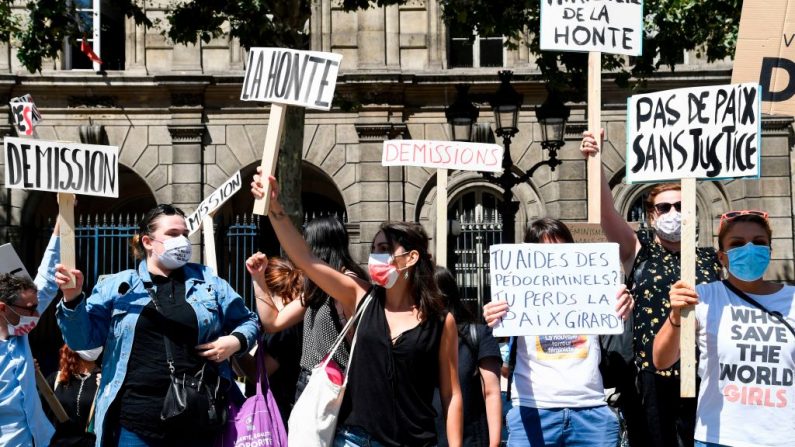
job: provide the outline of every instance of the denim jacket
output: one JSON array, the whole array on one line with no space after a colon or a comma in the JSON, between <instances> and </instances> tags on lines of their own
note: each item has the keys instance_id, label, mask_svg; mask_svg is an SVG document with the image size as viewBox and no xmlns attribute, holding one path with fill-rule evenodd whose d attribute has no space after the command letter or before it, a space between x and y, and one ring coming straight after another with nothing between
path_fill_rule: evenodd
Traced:
<instances>
[{"instance_id":1,"label":"denim jacket","mask_svg":"<svg viewBox=\"0 0 795 447\"><path fill-rule=\"evenodd\" d=\"M124 382L138 318L142 309L152 301L143 283L152 281L145 262L141 261L137 270L126 270L108 277L98 283L89 298L83 299L70 309L63 301L59 303L56 313L58 324L68 345L74 350L84 350L104 346L101 381L96 403L95 426L98 447L110 441L102 438L106 428L104 419ZM226 281L216 276L211 269L201 265L189 263L184 268L186 300L196 313L199 332L198 344L210 342L221 336L235 332L244 335L248 347L254 346L259 332L258 317L246 307L242 299ZM219 367L220 374L229 380L232 375L228 362L223 362Z\"/></svg>"}]
</instances>

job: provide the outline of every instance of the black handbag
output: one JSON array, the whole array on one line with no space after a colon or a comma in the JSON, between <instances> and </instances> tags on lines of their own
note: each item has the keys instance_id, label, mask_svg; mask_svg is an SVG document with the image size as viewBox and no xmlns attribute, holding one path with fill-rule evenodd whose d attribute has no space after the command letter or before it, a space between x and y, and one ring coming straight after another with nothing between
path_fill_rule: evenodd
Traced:
<instances>
[{"instance_id":1,"label":"black handbag","mask_svg":"<svg viewBox=\"0 0 795 447\"><path fill-rule=\"evenodd\" d=\"M205 362L200 371L194 375L183 374L182 376L175 375L174 362L169 340L164 336L164 344L170 376L170 383L164 401L160 416L166 425L173 428L188 428L192 430L211 430L218 429L226 423L227 417L227 407L222 390L222 378L211 370ZM152 287L146 287L157 311L162 314Z\"/></svg>"}]
</instances>

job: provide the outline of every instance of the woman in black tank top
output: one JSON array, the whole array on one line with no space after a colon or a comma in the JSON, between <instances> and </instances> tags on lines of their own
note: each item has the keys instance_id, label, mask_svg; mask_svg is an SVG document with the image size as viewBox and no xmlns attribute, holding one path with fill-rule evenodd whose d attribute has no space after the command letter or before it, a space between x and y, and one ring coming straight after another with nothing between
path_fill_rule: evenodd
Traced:
<instances>
[{"instance_id":1,"label":"woman in black tank top","mask_svg":"<svg viewBox=\"0 0 795 447\"><path fill-rule=\"evenodd\" d=\"M383 223L373 241L369 264L369 273L376 286L372 303L365 311L358 325L358 343L350 367L347 388L339 415L335 445L436 446L436 434L432 404L434 388L439 387L449 446L460 446L462 441L462 406L457 368L457 330L454 318L444 312L444 306L434 278L434 266L428 251L428 236L419 224L406 222ZM321 261L314 255L285 213L279 201L275 179L270 176L271 192L269 218L282 247L293 262L319 287L347 307L358 306L370 287L366 281L337 271ZM255 175L251 193L258 199L265 195L259 175Z\"/></svg>"}]
</instances>

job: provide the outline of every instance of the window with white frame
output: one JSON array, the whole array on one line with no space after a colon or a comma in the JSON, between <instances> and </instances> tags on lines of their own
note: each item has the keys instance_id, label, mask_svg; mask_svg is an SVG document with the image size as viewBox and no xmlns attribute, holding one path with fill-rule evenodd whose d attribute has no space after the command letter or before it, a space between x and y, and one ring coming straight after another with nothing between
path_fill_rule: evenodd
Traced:
<instances>
[{"instance_id":1,"label":"window with white frame","mask_svg":"<svg viewBox=\"0 0 795 447\"><path fill-rule=\"evenodd\" d=\"M448 68L469 67L502 67L504 63L504 40L502 36L485 36L475 33L471 30L462 30L455 27L449 27L448 50Z\"/></svg>"},{"instance_id":2,"label":"window with white frame","mask_svg":"<svg viewBox=\"0 0 795 447\"><path fill-rule=\"evenodd\" d=\"M125 66L125 19L123 13L113 0L71 0L75 7L77 17L81 23L82 35L70 36L64 44L64 56L63 61L64 69L71 70L123 70ZM93 62L81 49L83 37L94 53L101 58L103 63Z\"/></svg>"}]
</instances>

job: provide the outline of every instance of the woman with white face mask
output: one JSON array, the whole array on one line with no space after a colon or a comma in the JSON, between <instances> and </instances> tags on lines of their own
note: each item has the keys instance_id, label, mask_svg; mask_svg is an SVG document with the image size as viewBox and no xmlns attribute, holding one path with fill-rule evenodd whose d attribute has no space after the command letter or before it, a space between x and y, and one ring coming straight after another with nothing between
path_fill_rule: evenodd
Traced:
<instances>
[{"instance_id":1,"label":"woman with white face mask","mask_svg":"<svg viewBox=\"0 0 795 447\"><path fill-rule=\"evenodd\" d=\"M728 272L726 280L693 286L682 281L676 282L670 290L671 310L654 342L654 363L660 368L667 368L678 360L680 352L681 310L695 305L697 344L699 351L698 373L701 380L699 389L695 443L696 447L749 446L790 446L795 435L793 396L795 363L795 287L764 280L763 276L770 262L772 232L765 212L752 210L726 212L721 218L719 234L719 259Z\"/></svg>"},{"instance_id":2,"label":"woman with white face mask","mask_svg":"<svg viewBox=\"0 0 795 447\"><path fill-rule=\"evenodd\" d=\"M145 214L132 241L133 252L140 261L138 267L112 275L98 283L88 298L82 293L83 275L79 270L68 271L63 265L57 267L56 279L65 297L55 313L65 340L73 350L87 350L104 346L103 374L96 406L96 424L97 444L148 446L174 445L211 446L221 427L227 392L235 392L228 360L233 355L246 352L256 341L259 327L256 314L247 309L241 297L209 268L188 262L192 254L184 213L171 205L159 205ZM216 417L205 424L176 417L163 419L161 415L174 377L200 379L202 383L210 384L217 406ZM75 287L68 287L68 272L75 276ZM193 400L183 414L192 412Z\"/></svg>"},{"instance_id":3,"label":"woman with white face mask","mask_svg":"<svg viewBox=\"0 0 795 447\"><path fill-rule=\"evenodd\" d=\"M695 420L695 407L691 399L679 400L679 363L662 370L656 369L652 361L652 345L656 334L664 322L669 310L668 289L680 277L681 225L681 186L674 183L656 185L648 193L645 205L649 225L655 231L651 238L644 232L636 233L615 207L611 190L603 172L601 184L601 227L608 241L618 243L624 271L628 276L627 285L636 301L631 321L631 337L627 334L617 341L623 347L633 355L634 365L630 363L623 369L625 377L618 387L621 394L619 402L627 422L629 438L633 447L666 447L674 445L692 445ZM722 271L713 248L696 248L696 279L699 284L717 280ZM593 133L585 132L580 150L586 158L599 151Z\"/></svg>"},{"instance_id":4,"label":"woman with white face mask","mask_svg":"<svg viewBox=\"0 0 795 447\"><path fill-rule=\"evenodd\" d=\"M457 328L453 316L444 312L444 305L434 278L434 266L428 251L428 236L419 224L406 222L382 223L372 243L368 269L374 288L371 301L357 323L357 343L350 365L348 381L337 423L335 446L434 446L437 442L433 404L434 389L439 387L449 445L460 446L462 441L462 406L457 369ZM370 289L370 284L360 278L344 274L322 262L314 255L285 213L279 201L276 180L270 176L271 195L269 218L282 247L293 262L312 282L349 308L356 308ZM257 174L252 183L252 194L260 199L265 193Z\"/></svg>"}]
</instances>

